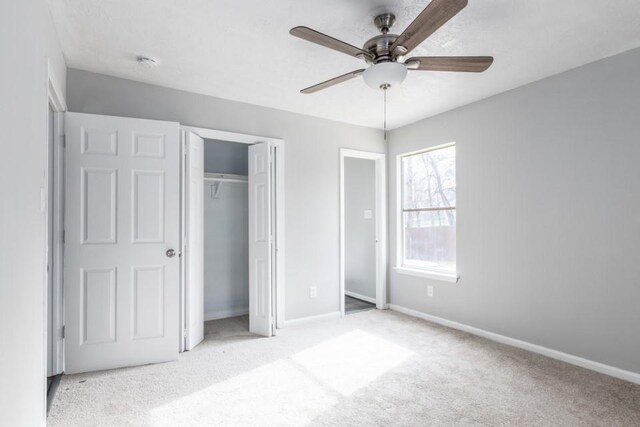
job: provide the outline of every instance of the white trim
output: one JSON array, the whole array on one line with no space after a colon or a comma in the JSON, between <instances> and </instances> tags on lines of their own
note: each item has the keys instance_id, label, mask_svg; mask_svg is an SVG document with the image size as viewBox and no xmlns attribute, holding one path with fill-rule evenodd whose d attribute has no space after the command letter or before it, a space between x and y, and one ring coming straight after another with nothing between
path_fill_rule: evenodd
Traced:
<instances>
[{"instance_id":1,"label":"white trim","mask_svg":"<svg viewBox=\"0 0 640 427\"><path fill-rule=\"evenodd\" d=\"M388 254L387 231L388 223L387 214L388 210L387 191L387 158L385 153L376 160L375 176L376 182L376 220L377 248L376 257L377 261L376 292L376 305L378 309L387 309L387 280Z\"/></svg>"},{"instance_id":2,"label":"white trim","mask_svg":"<svg viewBox=\"0 0 640 427\"><path fill-rule=\"evenodd\" d=\"M248 308L243 308L245 309L223 310L214 312L210 312L204 313L204 321L216 320L221 319L246 315L250 312Z\"/></svg>"},{"instance_id":3,"label":"white trim","mask_svg":"<svg viewBox=\"0 0 640 427\"><path fill-rule=\"evenodd\" d=\"M275 149L276 174L275 215L276 233L275 238L276 294L274 301L275 305L275 316L276 328L280 328L285 322L285 201L285 141L279 138L265 137L248 134L182 125L181 129L183 134L183 141L189 131L205 139L213 139L246 144L250 145L262 142L269 142ZM181 318L181 333L180 346L182 352L184 347L184 331L186 331L186 313L182 313ZM181 276L181 307L184 312L186 299L184 276ZM181 223L186 226L186 220L184 216L186 200L182 200L181 207ZM183 144L181 179L184 180L185 169L184 158L184 152L185 148ZM183 229L182 234L183 243L181 245L184 255L184 241L186 229ZM185 188L183 182L181 190L184 195ZM181 260L184 265L186 254Z\"/></svg>"},{"instance_id":4,"label":"white trim","mask_svg":"<svg viewBox=\"0 0 640 427\"><path fill-rule=\"evenodd\" d=\"M389 304L389 308L395 311L465 332L497 342L539 354L577 366L634 383L640 384L640 373L625 370L552 349L502 335L491 332L467 325L428 314L393 304Z\"/></svg>"},{"instance_id":5,"label":"white trim","mask_svg":"<svg viewBox=\"0 0 640 427\"><path fill-rule=\"evenodd\" d=\"M387 206L386 183L386 154L340 148L340 193L339 197L340 211L339 251L340 255L339 277L340 315L345 316L345 308L344 295L346 295L345 280L345 195L344 163L345 157L375 160L375 187L376 199L375 213L376 239L377 243L376 250L376 297L375 304L378 309L387 309L386 285L387 269Z\"/></svg>"},{"instance_id":6,"label":"white trim","mask_svg":"<svg viewBox=\"0 0 640 427\"><path fill-rule=\"evenodd\" d=\"M212 139L253 145L260 142L270 142L278 144L284 142L282 139L276 138L266 137L248 134L218 130L197 127L189 126L181 126L183 130L192 132L205 139Z\"/></svg>"},{"instance_id":7,"label":"white trim","mask_svg":"<svg viewBox=\"0 0 640 427\"><path fill-rule=\"evenodd\" d=\"M442 281L446 282L455 283L459 280L459 276L456 274L449 274L440 272L404 267L394 267L393 269L396 273L406 275L419 277Z\"/></svg>"},{"instance_id":8,"label":"white trim","mask_svg":"<svg viewBox=\"0 0 640 427\"><path fill-rule=\"evenodd\" d=\"M275 223L276 231L275 252L276 284L275 291L276 295L275 302L275 313L276 329L281 327L285 322L285 310L286 306L285 293L285 217L286 213L285 208L285 145L283 140L273 142L275 149L275 154L274 158L276 171L275 198Z\"/></svg>"},{"instance_id":9,"label":"white trim","mask_svg":"<svg viewBox=\"0 0 640 427\"><path fill-rule=\"evenodd\" d=\"M338 311L324 314L288 320L285 320L282 327L291 327L311 323L323 321L336 320L340 319L342 317L342 313Z\"/></svg>"},{"instance_id":10,"label":"white trim","mask_svg":"<svg viewBox=\"0 0 640 427\"><path fill-rule=\"evenodd\" d=\"M384 160L387 156L383 153L373 152L358 150L344 148L340 148L340 153L342 157L348 157L364 159L373 160L380 160L380 159Z\"/></svg>"},{"instance_id":11,"label":"white trim","mask_svg":"<svg viewBox=\"0 0 640 427\"><path fill-rule=\"evenodd\" d=\"M64 216L65 212L64 205L64 159L65 155L64 148L64 112L54 112L54 149L53 204L54 219L53 230L53 300L54 318L53 331L57 338L53 357L54 373L60 373L64 372L64 341L62 337L62 331L64 324L64 304L63 300L64 288L64 243L63 239L64 227Z\"/></svg>"},{"instance_id":12,"label":"white trim","mask_svg":"<svg viewBox=\"0 0 640 427\"><path fill-rule=\"evenodd\" d=\"M424 153L454 146L456 146L456 142L449 142L447 143L442 144L435 146L433 146L428 148L424 148L407 152L402 153L397 156L404 157Z\"/></svg>"},{"instance_id":13,"label":"white trim","mask_svg":"<svg viewBox=\"0 0 640 427\"><path fill-rule=\"evenodd\" d=\"M403 263L403 247L404 243L403 218L402 206L403 188L402 175L403 177L402 168L402 155L396 155L396 162L395 178L396 184L396 205L394 209L396 221L396 239L395 254L396 266L401 266Z\"/></svg>"},{"instance_id":14,"label":"white trim","mask_svg":"<svg viewBox=\"0 0 640 427\"><path fill-rule=\"evenodd\" d=\"M64 96L50 62L47 57L47 125L46 150L47 154L46 171L46 193L48 199L49 191L49 185L53 186L53 200L47 200L47 219L45 225L45 244L48 252L48 235L52 233L53 246L52 261L53 278L52 313L53 348L52 355L53 375L64 372L64 342L62 338L62 330L64 323L63 285L64 245L62 238L64 226L64 112L67 108ZM45 267L45 279L44 283L45 293L44 317L45 321L44 329L45 351L45 378L47 377L48 331L48 324L49 318L47 310L48 288L48 273ZM49 155L53 156L53 183L49 179ZM53 229L49 230L48 216L50 203L53 211ZM53 112L53 130L49 128L49 107ZM53 132L53 147L49 146L49 134L52 130ZM49 152L53 148L53 153Z\"/></svg>"},{"instance_id":15,"label":"white trim","mask_svg":"<svg viewBox=\"0 0 640 427\"><path fill-rule=\"evenodd\" d=\"M67 110L67 108L64 95L60 89L59 90L60 86L54 72L49 60L47 60L48 76L48 99L52 107L55 112L63 112Z\"/></svg>"},{"instance_id":16,"label":"white trim","mask_svg":"<svg viewBox=\"0 0 640 427\"><path fill-rule=\"evenodd\" d=\"M375 298L373 298L360 294L346 290L345 291L345 295L353 298L357 299L374 304L377 302Z\"/></svg>"}]
</instances>

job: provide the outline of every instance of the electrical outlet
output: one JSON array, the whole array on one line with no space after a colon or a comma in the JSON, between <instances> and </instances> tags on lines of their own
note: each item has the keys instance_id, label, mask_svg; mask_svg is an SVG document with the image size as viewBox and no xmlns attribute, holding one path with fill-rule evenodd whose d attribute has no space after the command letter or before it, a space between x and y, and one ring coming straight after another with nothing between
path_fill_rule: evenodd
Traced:
<instances>
[{"instance_id":1,"label":"electrical outlet","mask_svg":"<svg viewBox=\"0 0 640 427\"><path fill-rule=\"evenodd\" d=\"M427 296L429 297L433 297L434 295L434 290L433 286L428 286L427 289Z\"/></svg>"},{"instance_id":2,"label":"electrical outlet","mask_svg":"<svg viewBox=\"0 0 640 427\"><path fill-rule=\"evenodd\" d=\"M313 299L317 297L317 287L315 286L313 286L309 288L309 297Z\"/></svg>"}]
</instances>

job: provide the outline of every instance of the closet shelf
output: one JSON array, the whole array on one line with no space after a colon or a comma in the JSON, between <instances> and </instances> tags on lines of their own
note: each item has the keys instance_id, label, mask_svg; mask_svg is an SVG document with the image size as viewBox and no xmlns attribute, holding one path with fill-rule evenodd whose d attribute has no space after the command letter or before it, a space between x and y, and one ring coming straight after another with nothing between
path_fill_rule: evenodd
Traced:
<instances>
[{"instance_id":1,"label":"closet shelf","mask_svg":"<svg viewBox=\"0 0 640 427\"><path fill-rule=\"evenodd\" d=\"M229 182L244 182L244 183L248 182L248 177L244 175L226 174L208 173L204 173L204 180L208 181Z\"/></svg>"}]
</instances>

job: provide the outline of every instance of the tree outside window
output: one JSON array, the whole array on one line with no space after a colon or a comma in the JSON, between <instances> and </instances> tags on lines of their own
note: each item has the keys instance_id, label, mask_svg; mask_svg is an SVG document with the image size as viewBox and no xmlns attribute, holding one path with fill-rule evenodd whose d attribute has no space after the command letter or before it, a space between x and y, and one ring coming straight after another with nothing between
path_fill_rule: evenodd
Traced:
<instances>
[{"instance_id":1,"label":"tree outside window","mask_svg":"<svg viewBox=\"0 0 640 427\"><path fill-rule=\"evenodd\" d=\"M448 145L438 148L401 157L402 203L401 208L403 237L402 252L402 266L448 273L456 273L456 145Z\"/></svg>"}]
</instances>

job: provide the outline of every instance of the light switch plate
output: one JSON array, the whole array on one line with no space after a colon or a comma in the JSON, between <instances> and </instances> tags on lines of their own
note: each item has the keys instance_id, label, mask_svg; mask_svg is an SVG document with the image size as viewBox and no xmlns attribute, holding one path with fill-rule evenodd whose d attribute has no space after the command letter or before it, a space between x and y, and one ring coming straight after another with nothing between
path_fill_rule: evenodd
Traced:
<instances>
[{"instance_id":1,"label":"light switch plate","mask_svg":"<svg viewBox=\"0 0 640 427\"><path fill-rule=\"evenodd\" d=\"M316 298L317 298L317 287L313 286L309 288L309 297L313 299Z\"/></svg>"},{"instance_id":2,"label":"light switch plate","mask_svg":"<svg viewBox=\"0 0 640 427\"><path fill-rule=\"evenodd\" d=\"M41 187L40 190L40 203L41 213L45 213L47 209L47 193L45 188Z\"/></svg>"},{"instance_id":3,"label":"light switch plate","mask_svg":"<svg viewBox=\"0 0 640 427\"><path fill-rule=\"evenodd\" d=\"M372 219L373 217L373 211L371 210L364 210L364 219Z\"/></svg>"},{"instance_id":4,"label":"light switch plate","mask_svg":"<svg viewBox=\"0 0 640 427\"><path fill-rule=\"evenodd\" d=\"M433 286L429 285L427 288L427 296L429 297L433 297L434 295L434 290Z\"/></svg>"}]
</instances>

